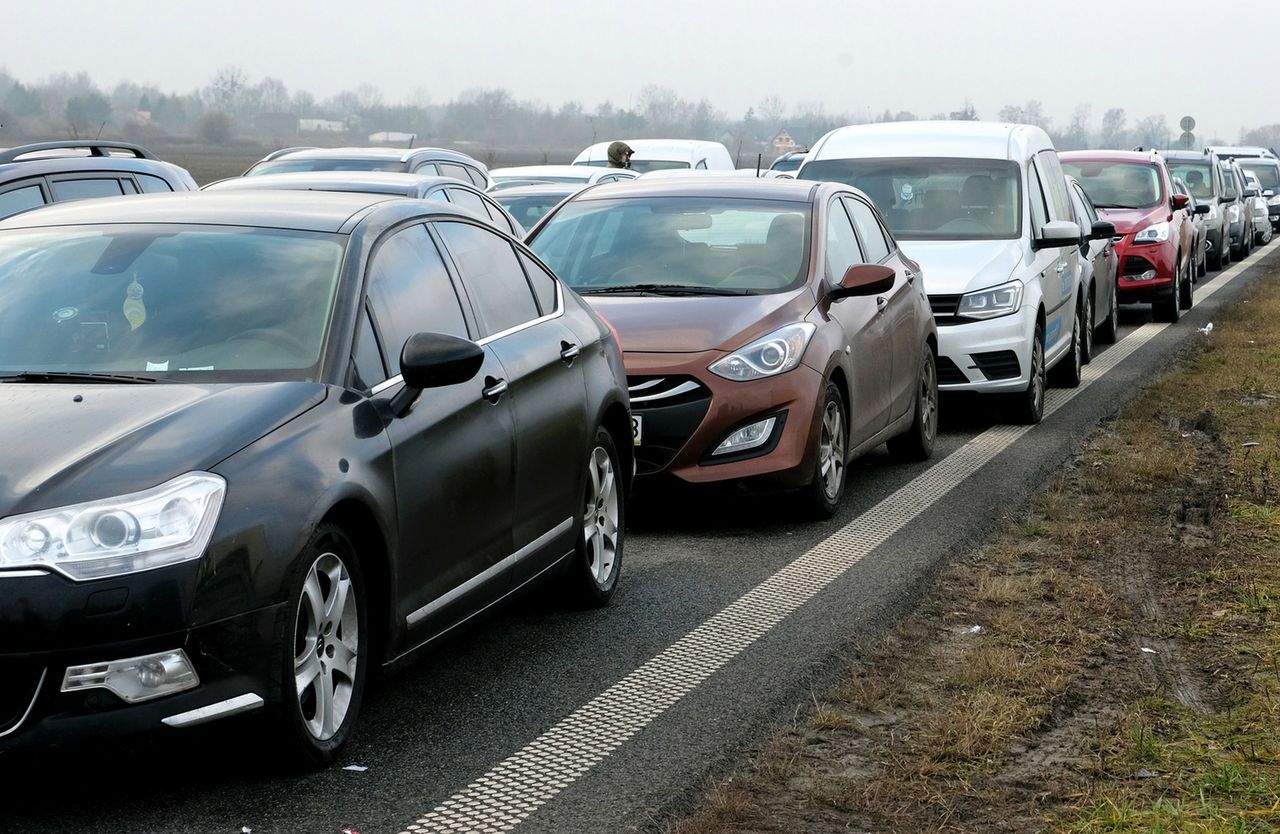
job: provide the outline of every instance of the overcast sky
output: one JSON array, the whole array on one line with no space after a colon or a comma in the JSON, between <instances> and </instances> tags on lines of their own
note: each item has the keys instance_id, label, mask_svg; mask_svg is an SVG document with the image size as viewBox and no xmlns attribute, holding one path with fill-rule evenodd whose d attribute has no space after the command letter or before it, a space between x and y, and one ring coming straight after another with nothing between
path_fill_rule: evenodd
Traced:
<instances>
[{"instance_id":1,"label":"overcast sky","mask_svg":"<svg viewBox=\"0 0 1280 834\"><path fill-rule=\"evenodd\" d=\"M551 104L578 101L589 109L606 100L628 108L646 84L666 85L688 100L708 99L733 119L772 94L790 105L818 101L828 112L873 115L887 108L925 115L959 109L968 98L983 118L994 119L1002 106L1038 98L1056 123L1064 124L1077 104L1091 104L1095 130L1106 108L1124 107L1132 124L1146 115L1164 114L1173 128L1184 114L1196 117L1198 137L1236 140L1241 129L1280 122L1280 1L1238 0L1228 5L1196 0L1082 0L1051 4L1028 0L880 0L803 0L796 2L661 0L634 3L483 0L307 0L59 0L53 5L7 2L0 38L0 68L26 82L84 70L107 90L122 80L155 85L168 92L187 92L205 85L221 66L240 66L253 83L269 75L321 99L368 82L390 103L428 98L440 104L473 87L503 87L519 98Z\"/></svg>"}]
</instances>

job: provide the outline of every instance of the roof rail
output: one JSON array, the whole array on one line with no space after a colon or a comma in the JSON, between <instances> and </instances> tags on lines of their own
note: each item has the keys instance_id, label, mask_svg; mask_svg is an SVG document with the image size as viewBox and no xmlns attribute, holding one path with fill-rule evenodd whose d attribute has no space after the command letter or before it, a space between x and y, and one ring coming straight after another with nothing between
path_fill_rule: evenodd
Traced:
<instances>
[{"instance_id":1,"label":"roof rail","mask_svg":"<svg viewBox=\"0 0 1280 834\"><path fill-rule=\"evenodd\" d=\"M110 151L126 151L132 154L134 158L145 159L159 159L153 153L138 145L128 142L108 140L57 140L53 141L28 144L8 149L0 153L0 164L20 161L22 157L47 151L82 149L87 149L91 157L107 157L112 155Z\"/></svg>"},{"instance_id":2,"label":"roof rail","mask_svg":"<svg viewBox=\"0 0 1280 834\"><path fill-rule=\"evenodd\" d=\"M316 146L296 146L279 149L271 152L261 159L260 162L264 162L273 160L290 153L298 151L314 149Z\"/></svg>"}]
</instances>

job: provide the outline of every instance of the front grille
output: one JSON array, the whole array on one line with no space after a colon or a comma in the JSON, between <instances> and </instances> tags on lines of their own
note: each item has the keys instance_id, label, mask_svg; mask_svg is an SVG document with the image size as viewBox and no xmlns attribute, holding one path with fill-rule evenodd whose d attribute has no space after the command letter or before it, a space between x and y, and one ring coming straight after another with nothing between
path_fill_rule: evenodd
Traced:
<instances>
[{"instance_id":1,"label":"front grille","mask_svg":"<svg viewBox=\"0 0 1280 834\"><path fill-rule=\"evenodd\" d=\"M664 469L682 448L701 423L710 406L711 393L701 382L689 376L629 376L628 382L632 411L643 418L643 431L641 444L635 448L637 473L648 474Z\"/></svg>"},{"instance_id":2,"label":"front grille","mask_svg":"<svg viewBox=\"0 0 1280 834\"><path fill-rule=\"evenodd\" d=\"M973 354L972 358L981 373L989 380L996 380L1016 378L1020 375L1020 366L1015 351L1001 351Z\"/></svg>"},{"instance_id":3,"label":"front grille","mask_svg":"<svg viewBox=\"0 0 1280 834\"><path fill-rule=\"evenodd\" d=\"M0 735L15 728L26 714L35 697L45 670L43 666L33 661L0 659Z\"/></svg>"},{"instance_id":4,"label":"front grille","mask_svg":"<svg viewBox=\"0 0 1280 834\"><path fill-rule=\"evenodd\" d=\"M1140 275L1149 270L1155 270L1156 266L1146 259L1140 256L1127 256L1122 271L1122 275L1127 277Z\"/></svg>"},{"instance_id":5,"label":"front grille","mask_svg":"<svg viewBox=\"0 0 1280 834\"><path fill-rule=\"evenodd\" d=\"M950 323L957 320L957 311L961 294L931 294L927 297L936 322L940 325Z\"/></svg>"},{"instance_id":6,"label":"front grille","mask_svg":"<svg viewBox=\"0 0 1280 834\"><path fill-rule=\"evenodd\" d=\"M969 381L963 372L954 363L951 359L944 355L937 358L936 368L938 377L938 382L941 385L952 384L963 384Z\"/></svg>"}]
</instances>

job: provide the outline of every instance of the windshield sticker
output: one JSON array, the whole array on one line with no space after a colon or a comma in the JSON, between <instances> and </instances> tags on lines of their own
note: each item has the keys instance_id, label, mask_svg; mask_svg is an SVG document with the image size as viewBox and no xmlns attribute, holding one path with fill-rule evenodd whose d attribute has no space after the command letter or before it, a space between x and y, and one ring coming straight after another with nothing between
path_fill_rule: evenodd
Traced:
<instances>
[{"instance_id":1,"label":"windshield sticker","mask_svg":"<svg viewBox=\"0 0 1280 834\"><path fill-rule=\"evenodd\" d=\"M914 197L914 190L912 184L908 183L903 183L900 190L900 198L904 203L908 203L912 201Z\"/></svg>"},{"instance_id":2,"label":"windshield sticker","mask_svg":"<svg viewBox=\"0 0 1280 834\"><path fill-rule=\"evenodd\" d=\"M167 360L163 362L155 362L147 361L145 370L149 372L161 372L168 371L169 367L169 362Z\"/></svg>"},{"instance_id":3,"label":"windshield sticker","mask_svg":"<svg viewBox=\"0 0 1280 834\"><path fill-rule=\"evenodd\" d=\"M146 307L142 300L144 289L137 279L136 274L126 289L126 298L122 306L122 311L132 330L137 330L145 321L147 316Z\"/></svg>"}]
</instances>

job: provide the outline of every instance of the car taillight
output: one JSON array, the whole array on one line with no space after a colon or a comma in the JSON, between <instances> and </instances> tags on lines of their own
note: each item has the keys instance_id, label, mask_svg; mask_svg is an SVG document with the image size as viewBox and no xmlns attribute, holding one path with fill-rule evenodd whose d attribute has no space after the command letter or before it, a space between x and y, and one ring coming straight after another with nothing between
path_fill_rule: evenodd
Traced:
<instances>
[{"instance_id":1,"label":"car taillight","mask_svg":"<svg viewBox=\"0 0 1280 834\"><path fill-rule=\"evenodd\" d=\"M622 351L622 346L619 334L615 328L608 319L598 313L595 313L605 325L609 329L620 352Z\"/></svg>"}]
</instances>

